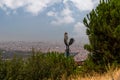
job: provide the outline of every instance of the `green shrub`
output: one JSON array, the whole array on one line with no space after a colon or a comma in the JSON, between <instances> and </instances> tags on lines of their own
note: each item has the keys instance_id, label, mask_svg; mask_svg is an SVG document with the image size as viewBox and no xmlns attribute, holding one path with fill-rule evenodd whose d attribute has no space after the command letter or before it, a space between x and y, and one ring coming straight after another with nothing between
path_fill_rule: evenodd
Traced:
<instances>
[{"instance_id":1,"label":"green shrub","mask_svg":"<svg viewBox=\"0 0 120 80\"><path fill-rule=\"evenodd\" d=\"M76 65L72 57L64 57L64 55L60 53L54 52L49 53L33 52L33 53L29 58L25 59L14 57L13 59L9 60L4 60L0 59L0 80L45 80L49 79L56 80L60 80L64 74L65 75L67 76L65 77L71 76L69 75L74 74L74 72L77 66Z\"/></svg>"}]
</instances>

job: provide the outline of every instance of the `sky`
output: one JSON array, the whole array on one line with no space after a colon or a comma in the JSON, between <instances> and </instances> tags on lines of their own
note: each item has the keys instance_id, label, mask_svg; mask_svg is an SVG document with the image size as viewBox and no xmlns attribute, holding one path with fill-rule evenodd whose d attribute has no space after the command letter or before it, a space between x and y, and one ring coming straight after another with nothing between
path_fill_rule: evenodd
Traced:
<instances>
[{"instance_id":1,"label":"sky","mask_svg":"<svg viewBox=\"0 0 120 80\"><path fill-rule=\"evenodd\" d=\"M96 7L99 2L99 0L0 0L0 41L44 41L59 42L63 41L64 33L64 32L68 32L69 37L71 37L75 38L75 41L80 42L87 42L88 40L86 33L86 28L83 23L83 19L90 11Z\"/></svg>"}]
</instances>

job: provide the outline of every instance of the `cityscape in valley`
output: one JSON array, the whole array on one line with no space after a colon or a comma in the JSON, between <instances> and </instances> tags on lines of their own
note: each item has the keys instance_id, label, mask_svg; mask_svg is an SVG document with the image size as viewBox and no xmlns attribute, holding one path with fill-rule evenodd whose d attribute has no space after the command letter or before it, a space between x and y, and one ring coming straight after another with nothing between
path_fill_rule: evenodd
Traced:
<instances>
[{"instance_id":1,"label":"cityscape in valley","mask_svg":"<svg viewBox=\"0 0 120 80\"><path fill-rule=\"evenodd\" d=\"M84 17L93 9L96 7L99 2L98 0L83 0L85 1L79 0L35 0L37 1L31 0L0 0L0 49L2 50L2 54L4 58L10 58L12 54L12 56L16 53L22 56L23 55L24 56L29 55L33 48L35 49L35 51L47 52L51 52L53 51L63 53L65 52L65 45L63 41L63 34L67 31L70 37L75 39L75 43L74 44L70 46L70 53L78 53L76 57L78 58L76 59L84 59L87 55L88 52L84 50L83 46L84 43L88 42L88 37L86 34L86 28L83 22ZM55 42L57 41L62 41L60 42ZM79 41L81 42L76 42Z\"/></svg>"},{"instance_id":2,"label":"cityscape in valley","mask_svg":"<svg viewBox=\"0 0 120 80\"><path fill-rule=\"evenodd\" d=\"M57 43L42 42L33 42L17 41L10 41L6 42L0 42L0 49L2 50L2 54L4 58L10 58L17 54L18 56L27 57L28 55L32 55L31 54L33 47L35 51L40 51L45 53L48 52L53 52L51 51L55 52L59 52L64 53L65 51L65 47L64 43L59 43L55 42ZM84 60L87 56L87 51L85 51L82 44L81 45L79 44L74 44L70 47L70 51L72 55L72 52L75 57L75 60ZM74 55L75 53L79 53L75 55Z\"/></svg>"}]
</instances>

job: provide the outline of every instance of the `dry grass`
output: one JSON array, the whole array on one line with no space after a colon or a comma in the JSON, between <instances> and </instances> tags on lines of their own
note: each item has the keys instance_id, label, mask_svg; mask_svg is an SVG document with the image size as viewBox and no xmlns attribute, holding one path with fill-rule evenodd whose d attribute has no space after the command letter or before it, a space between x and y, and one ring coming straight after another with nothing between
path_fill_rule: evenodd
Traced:
<instances>
[{"instance_id":1,"label":"dry grass","mask_svg":"<svg viewBox=\"0 0 120 80\"><path fill-rule=\"evenodd\" d=\"M120 80L120 69L116 69L114 70L110 70L106 73L101 75L99 74L95 74L94 72L94 76L88 76L84 77L84 78L79 75L73 78L73 77L68 80Z\"/></svg>"}]
</instances>

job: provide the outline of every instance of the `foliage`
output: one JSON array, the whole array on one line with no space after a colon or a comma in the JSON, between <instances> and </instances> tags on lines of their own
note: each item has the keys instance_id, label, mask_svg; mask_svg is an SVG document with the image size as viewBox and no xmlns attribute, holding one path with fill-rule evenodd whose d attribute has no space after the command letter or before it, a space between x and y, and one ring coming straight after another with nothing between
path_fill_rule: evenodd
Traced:
<instances>
[{"instance_id":1,"label":"foliage","mask_svg":"<svg viewBox=\"0 0 120 80\"><path fill-rule=\"evenodd\" d=\"M88 14L86 18L83 19L84 24L87 28L86 32L89 38L89 40L90 44L85 45L84 47L90 52L88 57L90 61L89 62L87 66L87 67L89 66L88 70L90 68L93 70L98 71L100 70L105 71L106 71L105 66L109 64L111 65L113 64L120 63L120 32L120 15L119 17L120 11L120 1L118 0L100 0L100 4ZM87 59L85 64L87 64L88 60ZM92 63L92 65L90 66L89 65Z\"/></svg>"},{"instance_id":2,"label":"foliage","mask_svg":"<svg viewBox=\"0 0 120 80\"><path fill-rule=\"evenodd\" d=\"M65 76L66 74L66 78L72 74L73 74L77 66L76 65L72 57L67 57L69 58L64 57L64 55L56 52L44 53L38 52L34 52L33 50L33 53L29 58L25 59L14 57L12 60L6 60L0 59L0 80L45 80L49 79L56 80L60 80L64 74Z\"/></svg>"}]
</instances>

